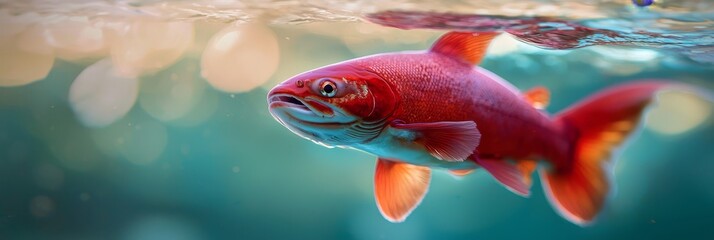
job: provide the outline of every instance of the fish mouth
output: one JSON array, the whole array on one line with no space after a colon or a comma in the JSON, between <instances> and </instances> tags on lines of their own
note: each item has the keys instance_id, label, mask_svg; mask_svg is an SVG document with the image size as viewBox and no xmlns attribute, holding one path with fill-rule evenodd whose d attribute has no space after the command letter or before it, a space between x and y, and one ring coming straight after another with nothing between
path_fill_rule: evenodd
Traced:
<instances>
[{"instance_id":1,"label":"fish mouth","mask_svg":"<svg viewBox=\"0 0 714 240\"><path fill-rule=\"evenodd\" d=\"M286 94L281 94L279 95L271 96L269 99L269 106L271 109L274 108L287 107L285 108L299 109L311 112L313 111L301 100L294 96Z\"/></svg>"},{"instance_id":2,"label":"fish mouth","mask_svg":"<svg viewBox=\"0 0 714 240\"><path fill-rule=\"evenodd\" d=\"M305 129L311 129L315 131L318 129L333 129L352 124L357 120L338 111L333 110L334 108L324 103L309 99L303 99L291 94L280 93L280 94L271 95L268 99L269 105L269 110L275 119L284 125L295 125ZM321 109L329 109L327 114Z\"/></svg>"},{"instance_id":3,"label":"fish mouth","mask_svg":"<svg viewBox=\"0 0 714 240\"><path fill-rule=\"evenodd\" d=\"M269 97L269 108L271 113L282 122L288 119L282 119L286 117L294 121L304 124L319 126L335 125L340 124L344 124L344 122L334 121L335 117L334 113L325 113L319 109L324 108L331 109L327 105L314 101L304 100L296 96L289 94L277 94Z\"/></svg>"},{"instance_id":4,"label":"fish mouth","mask_svg":"<svg viewBox=\"0 0 714 240\"><path fill-rule=\"evenodd\" d=\"M296 96L289 94L280 93L268 97L269 111L274 118L281 124L297 135L325 146L333 146L325 142L331 132L337 131L353 123L353 119L345 119L345 116L332 114L328 115L322 113L312 104L321 104L318 108L325 107L330 107L324 104L308 100L304 100ZM349 120L342 122L340 120Z\"/></svg>"}]
</instances>

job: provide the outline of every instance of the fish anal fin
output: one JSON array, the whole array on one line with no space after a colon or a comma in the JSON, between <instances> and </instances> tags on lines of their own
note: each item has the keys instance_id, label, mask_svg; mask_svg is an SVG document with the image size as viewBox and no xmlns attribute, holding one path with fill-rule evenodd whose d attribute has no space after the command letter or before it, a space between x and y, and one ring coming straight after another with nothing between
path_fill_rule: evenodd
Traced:
<instances>
[{"instance_id":1,"label":"fish anal fin","mask_svg":"<svg viewBox=\"0 0 714 240\"><path fill-rule=\"evenodd\" d=\"M501 159L482 159L480 158L475 160L480 166L491 174L495 179L509 190L519 195L526 197L530 196L530 187L532 181L523 174L523 170L517 164Z\"/></svg>"},{"instance_id":2,"label":"fish anal fin","mask_svg":"<svg viewBox=\"0 0 714 240\"><path fill-rule=\"evenodd\" d=\"M550 99L550 93L548 89L544 87L540 86L536 87L534 87L523 93L524 99L531 104L534 108L539 109L544 109L549 105Z\"/></svg>"},{"instance_id":3,"label":"fish anal fin","mask_svg":"<svg viewBox=\"0 0 714 240\"><path fill-rule=\"evenodd\" d=\"M438 159L448 161L462 161L470 156L474 152L480 141L481 134L477 128L475 122L471 121L458 121L454 122L411 123L410 124L398 122L392 123L391 126L396 129L414 132L416 137L415 142L424 146L429 153Z\"/></svg>"},{"instance_id":4,"label":"fish anal fin","mask_svg":"<svg viewBox=\"0 0 714 240\"><path fill-rule=\"evenodd\" d=\"M435 42L430 51L432 52L439 53L444 55L471 65L479 64L483 58L486 52L488 46L494 37L495 37L499 34L495 32L478 33L468 32L449 32L441 37L440 39Z\"/></svg>"},{"instance_id":5,"label":"fish anal fin","mask_svg":"<svg viewBox=\"0 0 714 240\"><path fill-rule=\"evenodd\" d=\"M420 203L427 192L430 183L431 171L428 167L418 166L386 159L379 158L377 162L374 181L375 198L380 211L385 218L392 222L403 222L406 218Z\"/></svg>"},{"instance_id":6,"label":"fish anal fin","mask_svg":"<svg viewBox=\"0 0 714 240\"><path fill-rule=\"evenodd\" d=\"M522 160L521 160L516 163L516 167L520 170L523 180L526 185L531 186L532 184L532 175L534 171L535 171L537 166L537 162L535 160L526 159Z\"/></svg>"}]
</instances>

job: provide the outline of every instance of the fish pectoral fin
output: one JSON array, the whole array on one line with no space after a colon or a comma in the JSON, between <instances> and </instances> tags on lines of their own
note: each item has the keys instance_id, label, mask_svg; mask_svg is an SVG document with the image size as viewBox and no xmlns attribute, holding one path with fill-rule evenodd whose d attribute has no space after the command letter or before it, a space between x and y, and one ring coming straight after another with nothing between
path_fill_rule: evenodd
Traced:
<instances>
[{"instance_id":1,"label":"fish pectoral fin","mask_svg":"<svg viewBox=\"0 0 714 240\"><path fill-rule=\"evenodd\" d=\"M488 46L493 38L497 36L500 33L492 32L483 33L465 32L449 32L441 37L440 39L435 42L430 51L441 54L468 64L474 65L480 63L486 52Z\"/></svg>"},{"instance_id":2,"label":"fish pectoral fin","mask_svg":"<svg viewBox=\"0 0 714 240\"><path fill-rule=\"evenodd\" d=\"M475 122L471 121L463 121L445 122L421 123L409 123L409 124L397 122L391 124L392 128L409 131L415 133L415 142L425 147L428 152L437 159L454 162L460 162L469 157L476 149L480 142L481 134L477 128Z\"/></svg>"},{"instance_id":3,"label":"fish pectoral fin","mask_svg":"<svg viewBox=\"0 0 714 240\"><path fill-rule=\"evenodd\" d=\"M427 167L413 165L381 158L379 158L376 166L374 188L376 202L380 211L385 218L392 222L403 222L410 213L417 207L424 197L428 189L431 175L431 170Z\"/></svg>"},{"instance_id":4,"label":"fish pectoral fin","mask_svg":"<svg viewBox=\"0 0 714 240\"><path fill-rule=\"evenodd\" d=\"M535 168L535 162L525 162L514 163L501 159L476 159L477 164L478 164L492 175L495 179L509 190L524 197L528 197L530 194L530 187L532 182L531 177L532 173ZM523 160L527 161L531 160Z\"/></svg>"},{"instance_id":5,"label":"fish pectoral fin","mask_svg":"<svg viewBox=\"0 0 714 240\"><path fill-rule=\"evenodd\" d=\"M534 108L539 109L544 109L548 106L550 99L550 93L548 89L544 87L540 86L529 89L528 91L527 91L523 93L524 99L531 104Z\"/></svg>"}]
</instances>

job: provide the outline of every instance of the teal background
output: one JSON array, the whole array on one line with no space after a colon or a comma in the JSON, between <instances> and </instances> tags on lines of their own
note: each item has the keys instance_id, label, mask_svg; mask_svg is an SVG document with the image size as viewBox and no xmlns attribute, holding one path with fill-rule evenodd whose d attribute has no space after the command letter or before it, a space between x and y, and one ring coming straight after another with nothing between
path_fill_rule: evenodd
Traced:
<instances>
[{"instance_id":1,"label":"teal background","mask_svg":"<svg viewBox=\"0 0 714 240\"><path fill-rule=\"evenodd\" d=\"M573 225L556 214L544 197L540 183L536 181L530 198L519 197L499 185L485 172L479 171L459 180L442 171L435 171L428 196L404 223L394 224L383 219L375 206L372 194L374 156L346 149L327 149L300 138L278 124L268 113L265 96L269 85L244 93L230 94L213 89L196 75L196 83L206 87L201 104L191 112L197 119L174 122L162 122L153 118L137 105L121 120L105 128L87 128L80 123L68 105L69 85L86 65L57 60L47 79L21 87L0 88L0 239L406 239L710 239L714 237L714 148L714 127L711 117L694 129L678 135L663 135L646 128L622 151L616 166L616 185L618 189L596 222L586 228ZM659 78L690 83L703 89L714 87L714 68L671 56L652 62L619 62L586 49L570 51L520 52L486 58L482 65L522 89L543 85L552 91L551 105L547 110L553 113L605 87L633 80ZM291 35L291 42L280 41L280 49L308 62L296 63L283 59L271 82L329 63L360 56L348 50L338 39L317 34L278 29L278 40ZM630 75L615 74L597 64L597 60L641 69ZM373 52L427 48L428 42L406 46L373 44ZM161 149L156 160L143 164L130 161L131 155ZM51 200L51 208L38 216L30 205L39 197ZM188 56L165 72L199 64L196 56ZM140 99L152 94L143 89L150 81L142 79ZM125 143L120 147L101 139L120 139ZM161 73L145 78L161 78ZM154 138L165 133L166 139Z\"/></svg>"}]
</instances>

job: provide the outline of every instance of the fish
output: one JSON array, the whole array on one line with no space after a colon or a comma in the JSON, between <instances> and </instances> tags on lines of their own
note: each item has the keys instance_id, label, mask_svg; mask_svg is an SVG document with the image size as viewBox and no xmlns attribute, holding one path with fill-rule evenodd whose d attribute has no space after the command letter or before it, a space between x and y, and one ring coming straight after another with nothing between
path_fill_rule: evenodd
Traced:
<instances>
[{"instance_id":1,"label":"fish","mask_svg":"<svg viewBox=\"0 0 714 240\"><path fill-rule=\"evenodd\" d=\"M603 208L608 195L613 192L612 171L616 149L638 129L644 112L660 90L672 85L668 81L651 80L628 83L609 88L590 96L555 115L544 112L551 96L547 88L539 87L523 92L495 74L479 66L490 43L499 33L448 32L442 36L427 50L377 54L345 61L308 71L290 78L271 89L267 96L269 112L282 125L294 133L319 145L359 150L377 156L374 178L374 195L380 213L390 222L403 222L424 198L430 185L432 169L443 169L457 176L467 175L477 170L487 172L508 190L525 197L529 197L533 174L537 171L549 201L558 213L568 221L583 226L592 222Z\"/></svg>"}]
</instances>

